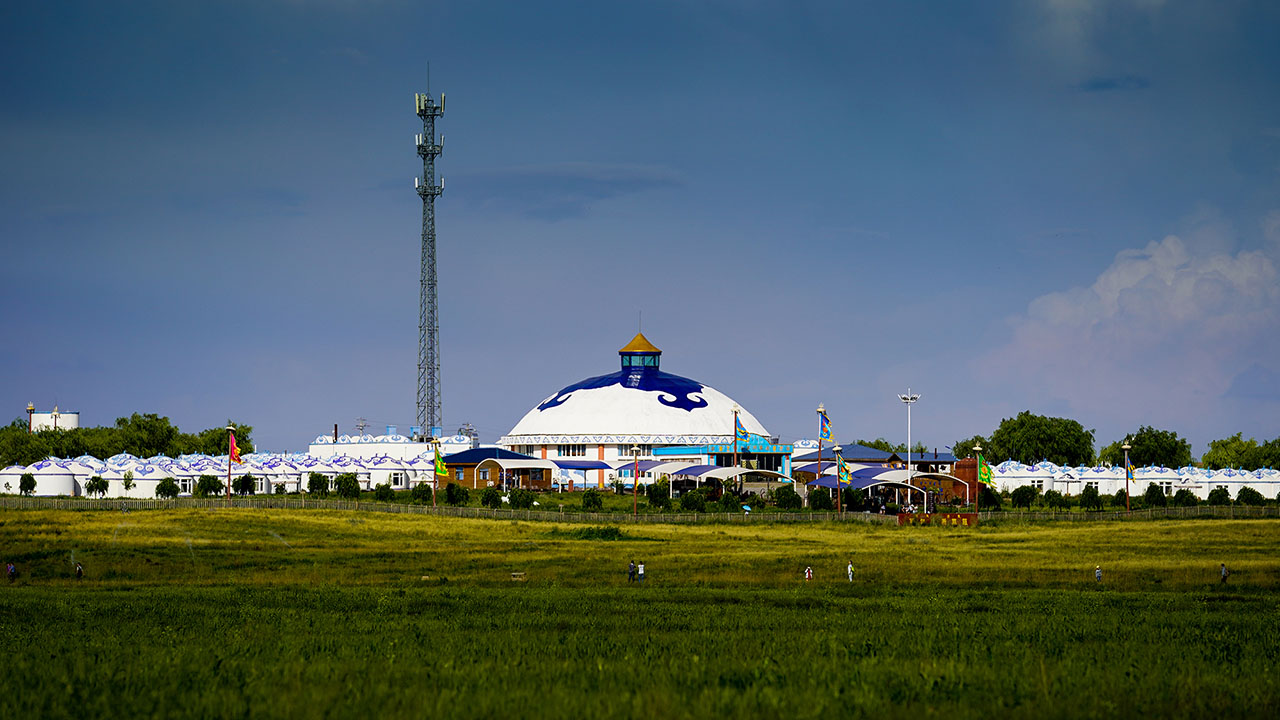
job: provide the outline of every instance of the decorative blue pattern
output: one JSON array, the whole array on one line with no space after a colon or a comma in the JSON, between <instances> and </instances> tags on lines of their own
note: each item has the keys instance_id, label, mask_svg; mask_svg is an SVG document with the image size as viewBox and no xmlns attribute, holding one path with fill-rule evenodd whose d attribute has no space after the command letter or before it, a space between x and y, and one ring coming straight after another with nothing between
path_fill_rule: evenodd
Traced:
<instances>
[{"instance_id":1,"label":"decorative blue pattern","mask_svg":"<svg viewBox=\"0 0 1280 720\"><path fill-rule=\"evenodd\" d=\"M617 385L629 388L660 393L658 400L662 405L687 411L706 407L708 403L703 397L693 397L704 390L705 386L697 381L663 372L653 368L632 368L587 379L563 389L536 407L540 412L556 407L567 401L573 392L607 387Z\"/></svg>"}]
</instances>

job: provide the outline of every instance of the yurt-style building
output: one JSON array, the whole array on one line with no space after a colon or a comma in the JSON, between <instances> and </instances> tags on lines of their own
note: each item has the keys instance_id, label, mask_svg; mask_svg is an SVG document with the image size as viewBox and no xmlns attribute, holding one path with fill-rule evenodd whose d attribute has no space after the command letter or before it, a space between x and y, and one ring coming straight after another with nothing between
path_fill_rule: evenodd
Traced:
<instances>
[{"instance_id":1,"label":"yurt-style building","mask_svg":"<svg viewBox=\"0 0 1280 720\"><path fill-rule=\"evenodd\" d=\"M497 444L513 451L541 459L578 459L614 462L635 459L637 447L640 461L653 460L656 448L687 447L693 455L711 455L715 446L733 444L735 415L752 437L769 438L769 433L751 413L737 405L732 398L699 381L664 372L660 368L661 351L642 334L638 334L619 351L620 370L583 380L553 393L524 416ZM611 474L605 469L588 471L597 485L603 487Z\"/></svg>"}]
</instances>

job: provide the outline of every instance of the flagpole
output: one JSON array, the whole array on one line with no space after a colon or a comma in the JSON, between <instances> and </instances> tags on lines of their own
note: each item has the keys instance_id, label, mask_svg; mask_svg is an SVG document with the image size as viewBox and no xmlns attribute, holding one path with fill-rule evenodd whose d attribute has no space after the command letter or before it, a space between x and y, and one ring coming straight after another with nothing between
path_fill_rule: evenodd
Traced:
<instances>
[{"instance_id":1,"label":"flagpole","mask_svg":"<svg viewBox=\"0 0 1280 720\"><path fill-rule=\"evenodd\" d=\"M734 418L733 429L734 446L733 451L733 464L735 471L739 464L738 453L739 446L738 427L738 423L739 407L735 404L733 407L733 414ZM722 484L722 494L724 488Z\"/></svg>"},{"instance_id":2,"label":"flagpole","mask_svg":"<svg viewBox=\"0 0 1280 720\"><path fill-rule=\"evenodd\" d=\"M820 402L816 412L819 414L818 452L818 470L815 478L820 479L823 470L822 465L823 461L822 450L823 422L823 418L825 414L824 404ZM804 495L805 505L808 506L807 497L808 493L807 488Z\"/></svg>"},{"instance_id":3,"label":"flagpole","mask_svg":"<svg viewBox=\"0 0 1280 720\"><path fill-rule=\"evenodd\" d=\"M235 427L232 425L227 425L228 434L227 487L227 499L230 504L231 497L231 476L232 454L232 449L234 442L234 433Z\"/></svg>"}]
</instances>

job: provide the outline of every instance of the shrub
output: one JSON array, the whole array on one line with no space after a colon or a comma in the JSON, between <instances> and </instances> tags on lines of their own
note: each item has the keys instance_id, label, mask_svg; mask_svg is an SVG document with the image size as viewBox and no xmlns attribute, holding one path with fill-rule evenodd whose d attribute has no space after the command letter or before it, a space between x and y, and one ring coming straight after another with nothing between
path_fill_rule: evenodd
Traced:
<instances>
[{"instance_id":1,"label":"shrub","mask_svg":"<svg viewBox=\"0 0 1280 720\"><path fill-rule=\"evenodd\" d=\"M529 490L516 488L510 491L509 496L509 503L513 509L527 509L531 508L536 498L535 494Z\"/></svg>"},{"instance_id":2,"label":"shrub","mask_svg":"<svg viewBox=\"0 0 1280 720\"><path fill-rule=\"evenodd\" d=\"M489 486L481 490L479 496L479 501L481 506L493 509L499 509L502 504L502 499L501 492L495 487Z\"/></svg>"},{"instance_id":3,"label":"shrub","mask_svg":"<svg viewBox=\"0 0 1280 720\"><path fill-rule=\"evenodd\" d=\"M671 505L670 491L670 484L668 480L660 480L650 484L645 489L646 497L650 506L659 509L670 509Z\"/></svg>"},{"instance_id":4,"label":"shrub","mask_svg":"<svg viewBox=\"0 0 1280 720\"><path fill-rule=\"evenodd\" d=\"M92 476L85 484L84 489L87 494L93 495L104 496L109 488L109 482L105 479L99 476Z\"/></svg>"},{"instance_id":5,"label":"shrub","mask_svg":"<svg viewBox=\"0 0 1280 720\"><path fill-rule=\"evenodd\" d=\"M680 505L682 510L693 512L705 512L707 500L705 492L701 488L684 493L680 498Z\"/></svg>"},{"instance_id":6,"label":"shrub","mask_svg":"<svg viewBox=\"0 0 1280 720\"><path fill-rule=\"evenodd\" d=\"M1001 510L1001 497L990 489L990 487L983 487L980 492L979 499L979 508L986 508L994 510Z\"/></svg>"},{"instance_id":7,"label":"shrub","mask_svg":"<svg viewBox=\"0 0 1280 720\"><path fill-rule=\"evenodd\" d=\"M173 478L163 478L157 485L155 491L156 497L164 499L172 499L177 497L180 492L180 488Z\"/></svg>"},{"instance_id":8,"label":"shrub","mask_svg":"<svg viewBox=\"0 0 1280 720\"><path fill-rule=\"evenodd\" d=\"M1092 509L1095 510L1102 510L1104 504L1103 500L1096 487L1093 485L1086 484L1079 498L1081 507L1086 510Z\"/></svg>"},{"instance_id":9,"label":"shrub","mask_svg":"<svg viewBox=\"0 0 1280 720\"><path fill-rule=\"evenodd\" d=\"M126 493L132 490L135 486L134 475L132 471L126 471L122 477L122 486Z\"/></svg>"},{"instance_id":10,"label":"shrub","mask_svg":"<svg viewBox=\"0 0 1280 720\"><path fill-rule=\"evenodd\" d=\"M34 492L37 484L33 473L28 472L21 474L19 484L20 494L28 496Z\"/></svg>"},{"instance_id":11,"label":"shrub","mask_svg":"<svg viewBox=\"0 0 1280 720\"><path fill-rule=\"evenodd\" d=\"M1236 501L1251 506L1260 506L1265 504L1265 498L1255 489L1251 487L1242 487L1237 494Z\"/></svg>"},{"instance_id":12,"label":"shrub","mask_svg":"<svg viewBox=\"0 0 1280 720\"><path fill-rule=\"evenodd\" d=\"M739 497L734 493L730 491L725 491L722 495L718 503L720 512L737 513L742 511L742 503Z\"/></svg>"},{"instance_id":13,"label":"shrub","mask_svg":"<svg viewBox=\"0 0 1280 720\"><path fill-rule=\"evenodd\" d=\"M328 495L330 488L329 478L321 473L311 472L308 478L308 491L311 495L323 497Z\"/></svg>"},{"instance_id":14,"label":"shrub","mask_svg":"<svg viewBox=\"0 0 1280 720\"><path fill-rule=\"evenodd\" d=\"M234 479L232 488L234 492L242 496L254 494L256 489L256 478L250 474L246 474Z\"/></svg>"},{"instance_id":15,"label":"shrub","mask_svg":"<svg viewBox=\"0 0 1280 720\"><path fill-rule=\"evenodd\" d=\"M1043 500L1046 506L1052 509L1060 509L1067 508L1069 504L1065 497L1059 492L1055 490L1049 490L1044 493Z\"/></svg>"},{"instance_id":16,"label":"shrub","mask_svg":"<svg viewBox=\"0 0 1280 720\"><path fill-rule=\"evenodd\" d=\"M459 506L468 504L470 493L468 489L455 482L449 482L445 488L444 497L445 503L452 506Z\"/></svg>"},{"instance_id":17,"label":"shrub","mask_svg":"<svg viewBox=\"0 0 1280 720\"><path fill-rule=\"evenodd\" d=\"M1189 490L1184 488L1177 491L1173 498L1173 505L1181 507L1192 507L1199 504L1198 498Z\"/></svg>"},{"instance_id":18,"label":"shrub","mask_svg":"<svg viewBox=\"0 0 1280 720\"><path fill-rule=\"evenodd\" d=\"M1224 488L1219 487L1214 489L1210 492L1206 501L1208 505L1217 506L1231 505L1232 503L1228 491Z\"/></svg>"},{"instance_id":19,"label":"shrub","mask_svg":"<svg viewBox=\"0 0 1280 720\"><path fill-rule=\"evenodd\" d=\"M1118 507L1125 507L1127 503L1128 497L1126 491L1123 489L1119 489L1115 494L1112 499L1113 506Z\"/></svg>"},{"instance_id":20,"label":"shrub","mask_svg":"<svg viewBox=\"0 0 1280 720\"><path fill-rule=\"evenodd\" d=\"M334 481L334 491L340 497L346 499L358 499L360 494L360 487L356 473L342 473L337 476Z\"/></svg>"},{"instance_id":21,"label":"shrub","mask_svg":"<svg viewBox=\"0 0 1280 720\"><path fill-rule=\"evenodd\" d=\"M1164 492L1159 486L1154 483L1150 483L1143 495L1144 504L1150 507L1163 507L1167 506L1168 501Z\"/></svg>"},{"instance_id":22,"label":"shrub","mask_svg":"<svg viewBox=\"0 0 1280 720\"><path fill-rule=\"evenodd\" d=\"M287 490L285 483L279 483L274 486L273 491L274 494L281 495L286 494Z\"/></svg>"},{"instance_id":23,"label":"shrub","mask_svg":"<svg viewBox=\"0 0 1280 720\"><path fill-rule=\"evenodd\" d=\"M830 511L834 510L834 502L830 495L822 490L816 489L809 494L809 505L811 510L816 511Z\"/></svg>"},{"instance_id":24,"label":"shrub","mask_svg":"<svg viewBox=\"0 0 1280 720\"><path fill-rule=\"evenodd\" d=\"M430 504L433 500L433 487L428 483L422 482L413 486L410 492L410 499L412 503L419 504Z\"/></svg>"},{"instance_id":25,"label":"shrub","mask_svg":"<svg viewBox=\"0 0 1280 720\"><path fill-rule=\"evenodd\" d=\"M210 497L220 495L224 489L224 485L221 479L217 476L207 474L199 476L193 494L198 497Z\"/></svg>"},{"instance_id":26,"label":"shrub","mask_svg":"<svg viewBox=\"0 0 1280 720\"><path fill-rule=\"evenodd\" d=\"M773 498L775 503L778 508L788 510L797 510L803 505L802 500L791 485L785 485L776 489L773 493Z\"/></svg>"},{"instance_id":27,"label":"shrub","mask_svg":"<svg viewBox=\"0 0 1280 720\"><path fill-rule=\"evenodd\" d=\"M376 484L373 493L374 499L379 502L393 502L395 499L395 493L389 484Z\"/></svg>"},{"instance_id":28,"label":"shrub","mask_svg":"<svg viewBox=\"0 0 1280 720\"><path fill-rule=\"evenodd\" d=\"M1039 491L1034 487L1030 485L1026 485L1015 488L1011 494L1011 503L1014 508L1023 508L1030 509L1031 505L1036 501L1039 495Z\"/></svg>"},{"instance_id":29,"label":"shrub","mask_svg":"<svg viewBox=\"0 0 1280 720\"><path fill-rule=\"evenodd\" d=\"M842 489L842 498L846 510L860 510L866 501L865 495L863 491L859 489L849 488Z\"/></svg>"},{"instance_id":30,"label":"shrub","mask_svg":"<svg viewBox=\"0 0 1280 720\"><path fill-rule=\"evenodd\" d=\"M599 491L595 488L589 488L582 493L582 507L583 511L590 512L600 511L603 506L603 500Z\"/></svg>"}]
</instances>

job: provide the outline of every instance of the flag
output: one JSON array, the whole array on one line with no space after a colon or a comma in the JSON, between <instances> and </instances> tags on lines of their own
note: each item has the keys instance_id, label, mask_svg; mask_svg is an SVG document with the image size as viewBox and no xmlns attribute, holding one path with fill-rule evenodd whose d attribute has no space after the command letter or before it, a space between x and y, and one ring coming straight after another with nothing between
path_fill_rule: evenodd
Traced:
<instances>
[{"instance_id":1,"label":"flag","mask_svg":"<svg viewBox=\"0 0 1280 720\"><path fill-rule=\"evenodd\" d=\"M823 411L819 411L820 421L820 429L819 436L821 440L831 440L831 435L829 419L824 409Z\"/></svg>"},{"instance_id":2,"label":"flag","mask_svg":"<svg viewBox=\"0 0 1280 720\"><path fill-rule=\"evenodd\" d=\"M1126 477L1128 481L1133 481L1134 477L1134 468L1130 461L1126 457Z\"/></svg>"},{"instance_id":3,"label":"flag","mask_svg":"<svg viewBox=\"0 0 1280 720\"><path fill-rule=\"evenodd\" d=\"M438 445L435 449L434 468L435 475L440 476L448 476L448 471L439 450Z\"/></svg>"},{"instance_id":4,"label":"flag","mask_svg":"<svg viewBox=\"0 0 1280 720\"><path fill-rule=\"evenodd\" d=\"M837 479L839 485L849 485L851 481L849 468L841 455L837 455L836 461L837 463Z\"/></svg>"},{"instance_id":5,"label":"flag","mask_svg":"<svg viewBox=\"0 0 1280 720\"><path fill-rule=\"evenodd\" d=\"M978 459L979 468L978 471L978 480L993 490L995 486L991 468L980 453Z\"/></svg>"},{"instance_id":6,"label":"flag","mask_svg":"<svg viewBox=\"0 0 1280 720\"><path fill-rule=\"evenodd\" d=\"M749 442L750 436L744 425L742 423L739 417L735 416L735 423L736 441Z\"/></svg>"},{"instance_id":7,"label":"flag","mask_svg":"<svg viewBox=\"0 0 1280 720\"><path fill-rule=\"evenodd\" d=\"M232 431L229 435L229 462L237 464L242 464L242 460L236 443L235 437Z\"/></svg>"}]
</instances>

